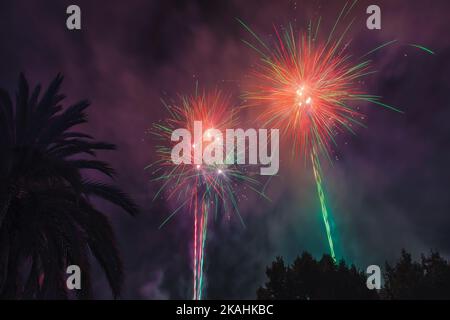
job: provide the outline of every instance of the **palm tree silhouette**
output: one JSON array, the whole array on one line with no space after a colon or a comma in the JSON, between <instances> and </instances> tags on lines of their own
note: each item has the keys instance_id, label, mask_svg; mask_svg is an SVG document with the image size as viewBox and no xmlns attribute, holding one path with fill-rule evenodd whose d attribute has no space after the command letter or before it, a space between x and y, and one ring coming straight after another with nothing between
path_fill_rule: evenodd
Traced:
<instances>
[{"instance_id":1,"label":"palm tree silhouette","mask_svg":"<svg viewBox=\"0 0 450 320\"><path fill-rule=\"evenodd\" d=\"M73 130L74 126L88 122L85 111L89 104L85 99L67 108L60 106L64 96L59 91L63 78L60 74L53 80L43 95L39 84L31 93L27 81L21 73L14 105L6 91L0 89L0 297L14 299L63 299L71 296L66 287L66 267L75 263L82 271L82 288L72 295L78 298L88 298L92 296L89 272L90 254L98 261L106 275L114 297L119 297L123 280L123 270L113 231L106 216L91 203L91 197L97 197L116 205L133 216L138 212L137 206L127 195L113 185L83 179L82 169L92 169L112 178L116 173L107 163L94 159L96 150L115 150L115 145L94 141L91 136Z\"/></svg>"}]
</instances>

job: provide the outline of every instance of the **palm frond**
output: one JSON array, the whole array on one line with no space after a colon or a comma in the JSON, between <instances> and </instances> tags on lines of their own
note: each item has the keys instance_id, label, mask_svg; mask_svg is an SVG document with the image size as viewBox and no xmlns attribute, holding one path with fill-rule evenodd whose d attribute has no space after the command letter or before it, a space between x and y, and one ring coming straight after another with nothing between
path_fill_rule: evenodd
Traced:
<instances>
[{"instance_id":1,"label":"palm frond","mask_svg":"<svg viewBox=\"0 0 450 320\"><path fill-rule=\"evenodd\" d=\"M63 78L59 73L40 98L41 88L38 84L31 91L25 76L21 73L14 105L7 91L0 89L0 292L0 298L53 299L67 299L68 295L65 285L65 273L67 265L76 264L83 268L82 290L75 294L81 299L89 298L92 294L90 276L90 252L98 260L106 275L115 298L119 296L124 278L122 264L112 228L106 216L95 208L94 203L89 201L89 196L97 197L116 205L132 215L137 214L138 208L128 195L113 185L83 179L83 170L94 170L111 178L115 177L115 171L108 163L94 158L87 158L82 155L95 157L98 150L115 150L115 144L96 141L92 136L76 130L75 126L87 122L86 110L90 103L85 99L64 109L60 103L65 97L59 93Z\"/></svg>"},{"instance_id":2,"label":"palm frond","mask_svg":"<svg viewBox=\"0 0 450 320\"><path fill-rule=\"evenodd\" d=\"M130 214L134 216L138 213L138 208L126 193L123 192L118 188L112 185L107 184L99 182L84 181L82 185L82 189L85 194L89 195L93 195L97 197L101 198L110 202L117 205Z\"/></svg>"}]
</instances>

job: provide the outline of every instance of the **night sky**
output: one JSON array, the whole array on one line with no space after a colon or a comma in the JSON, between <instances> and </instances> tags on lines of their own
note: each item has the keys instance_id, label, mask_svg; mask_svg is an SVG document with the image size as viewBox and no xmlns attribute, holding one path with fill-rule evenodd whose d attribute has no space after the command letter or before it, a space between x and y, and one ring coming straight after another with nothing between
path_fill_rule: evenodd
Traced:
<instances>
[{"instance_id":1,"label":"night sky","mask_svg":"<svg viewBox=\"0 0 450 320\"><path fill-rule=\"evenodd\" d=\"M322 17L322 32L327 35L345 1L148 1L140 0L118 1L56 1L0 0L0 86L14 93L19 73L23 71L33 84L47 84L59 71L64 74L63 92L67 94L67 104L87 97L92 103L89 112L89 124L81 128L98 139L118 144L118 152L100 154L120 172L116 182L136 200L143 210L137 218L131 218L114 207L98 204L109 217L115 229L125 266L126 278L123 298L150 299L187 298L191 296L191 216L182 213L160 230L158 226L172 210L173 204L151 200L159 186L143 168L156 159L154 142L147 132L153 123L167 116L159 99L194 92L196 81L204 89L220 88L232 94L237 105L248 74L259 57L241 41L250 37L235 19L239 18L268 40L275 26L291 23L299 30L307 25L308 19ZM371 56L378 71L363 84L374 94L383 96L383 101L405 111L402 115L376 106L361 106L367 116L367 129L360 128L355 136L348 134L339 137L333 166L324 165L326 189L338 236L338 255L364 269L370 264L384 265L385 260L393 261L404 247L416 257L433 249L450 258L450 124L450 29L448 1L378 1L359 1L351 13L355 19L349 51L358 57L384 42L398 38L400 44L415 43L424 45L437 53L433 56L412 47L397 45L382 50ZM266 191L272 202L251 195L239 204L246 224L245 230L235 217L214 221L208 241L206 268L208 298L254 298L256 289L265 282L265 267L279 254L289 261L306 249L318 257L328 250L312 175L305 165L286 156L289 146L283 145L279 176L273 178ZM82 11L82 31L66 30L66 6L78 4ZM366 7L377 3L382 9L382 29L374 31L366 28ZM94 287L96 298L110 298L107 281L95 265ZM252 127L250 110L244 115L243 127Z\"/></svg>"}]
</instances>

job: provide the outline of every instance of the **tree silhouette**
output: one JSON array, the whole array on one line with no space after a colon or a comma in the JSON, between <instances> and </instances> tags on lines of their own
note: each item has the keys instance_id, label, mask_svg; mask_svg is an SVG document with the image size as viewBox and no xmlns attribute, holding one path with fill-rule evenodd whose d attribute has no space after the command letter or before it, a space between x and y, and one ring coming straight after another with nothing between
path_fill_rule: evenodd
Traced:
<instances>
[{"instance_id":1,"label":"tree silhouette","mask_svg":"<svg viewBox=\"0 0 450 320\"><path fill-rule=\"evenodd\" d=\"M257 292L257 298L265 300L286 299L299 299L303 300L324 299L384 299L388 300L415 299L419 300L430 299L450 299L450 264L436 252L432 252L429 256L422 255L420 262L413 261L411 255L403 250L399 260L393 265L386 263L384 275L384 285L379 292L367 289L366 282L367 275L357 270L355 266L347 266L343 260L336 265L329 255L324 255L321 260L317 261L307 252L296 258L292 265L286 265L281 257L277 257L271 266L267 268L266 273L269 280L264 287L260 287Z\"/></svg>"},{"instance_id":2,"label":"tree silhouette","mask_svg":"<svg viewBox=\"0 0 450 320\"><path fill-rule=\"evenodd\" d=\"M0 89L0 298L49 298L54 299L67 298L66 281L66 266L73 264L79 265L82 271L82 289L76 292L77 298L89 298L91 294L89 256L93 255L102 267L115 297L120 294L123 277L122 267L113 232L107 218L93 205L91 197L97 197L116 205L132 215L137 213L137 207L129 197L115 186L82 178L83 169L91 169L112 178L116 173L107 163L94 159L96 150L112 150L116 147L110 143L98 142L88 135L73 130L74 126L88 122L85 111L90 102L83 100L67 108L60 106L64 96L58 92L64 77L58 74L41 97L39 85L31 93L26 78L21 73L14 105L6 91Z\"/></svg>"},{"instance_id":3,"label":"tree silhouette","mask_svg":"<svg viewBox=\"0 0 450 320\"><path fill-rule=\"evenodd\" d=\"M421 262L413 262L410 254L403 250L399 260L393 267L386 262L385 283L383 294L384 298L389 299L450 299L450 266L446 260L441 257L439 253L433 251L428 257L421 255Z\"/></svg>"},{"instance_id":4,"label":"tree silhouette","mask_svg":"<svg viewBox=\"0 0 450 320\"><path fill-rule=\"evenodd\" d=\"M337 265L329 255L325 255L318 261L313 258L309 253L305 252L301 256L296 258L292 265L286 266L282 258L278 257L266 271L269 280L264 287L260 287L257 292L257 298L265 300L284 299L294 300L353 299L376 299L378 296L376 292L368 290L366 286L366 278L364 274L357 270L355 266L347 266L343 260Z\"/></svg>"}]
</instances>

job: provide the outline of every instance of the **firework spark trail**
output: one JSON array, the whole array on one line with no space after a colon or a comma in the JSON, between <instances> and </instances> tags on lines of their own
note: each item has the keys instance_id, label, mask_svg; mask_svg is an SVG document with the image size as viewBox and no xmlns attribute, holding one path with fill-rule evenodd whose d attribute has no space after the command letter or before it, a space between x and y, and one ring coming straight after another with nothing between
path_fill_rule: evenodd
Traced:
<instances>
[{"instance_id":1,"label":"firework spark trail","mask_svg":"<svg viewBox=\"0 0 450 320\"><path fill-rule=\"evenodd\" d=\"M311 155L311 159L313 170L314 175L318 193L321 206L321 211L326 231L327 237L328 242L330 250L330 254L334 261L336 261L336 256L334 247L334 243L328 211L326 202L325 198L324 189L322 185L321 171L319 159L314 149Z\"/></svg>"},{"instance_id":2,"label":"firework spark trail","mask_svg":"<svg viewBox=\"0 0 450 320\"><path fill-rule=\"evenodd\" d=\"M207 203L203 203L203 206L201 218L202 219L200 231L201 237L201 239L199 243L199 247L201 248L199 252L199 275L198 280L197 278L199 284L198 287L198 292L197 294L198 300L202 299L203 288L204 284L203 271L205 252L205 246L208 227L207 229L208 218L209 206Z\"/></svg>"},{"instance_id":3,"label":"firework spark trail","mask_svg":"<svg viewBox=\"0 0 450 320\"><path fill-rule=\"evenodd\" d=\"M194 261L193 272L193 280L194 282L193 287L193 291L194 297L193 295L193 300L197 300L197 251L197 232L198 234L197 227L197 223L198 225L197 218L197 201L195 202L194 217L194 256L193 263Z\"/></svg>"},{"instance_id":4,"label":"firework spark trail","mask_svg":"<svg viewBox=\"0 0 450 320\"><path fill-rule=\"evenodd\" d=\"M193 265L193 283L194 281L193 290L194 291L193 298L195 300L201 300L204 290L204 271L205 249L207 236L208 222L208 215L211 203L204 199L198 199L195 193L193 201L195 202L194 207L194 232Z\"/></svg>"},{"instance_id":5,"label":"firework spark trail","mask_svg":"<svg viewBox=\"0 0 450 320\"><path fill-rule=\"evenodd\" d=\"M347 18L356 1L345 4L329 34L322 40L319 35L320 18L316 24L309 22L306 32L295 32L291 24L281 32L274 25L275 41L264 41L242 21L238 19L239 23L248 31L255 41L242 41L260 55L260 62L253 70L244 98L246 102L246 107L257 107L261 109L257 119L267 126L278 128L292 140L292 155L301 152L305 160L311 157L311 160L331 255L335 258L335 249L330 222L331 217L326 206L319 160L322 155L332 163L331 154L337 143L334 137L340 132L349 132L354 134L353 126L365 126L361 121L365 117L359 112L358 104L368 104L377 105L398 112L402 111L380 101L381 97L366 93L362 86L364 78L376 72L372 68L372 61L366 57L398 41L390 41L380 45L357 59L347 51L351 41L346 39L353 20L344 27L342 33L338 34L339 24ZM430 54L435 54L432 50L416 44L407 44Z\"/></svg>"},{"instance_id":6,"label":"firework spark trail","mask_svg":"<svg viewBox=\"0 0 450 320\"><path fill-rule=\"evenodd\" d=\"M151 132L162 144L156 147L159 160L147 167L153 169L154 181L162 182L162 186L155 195L154 200L163 193L169 199L180 205L162 222L160 228L167 224L178 212L185 211L193 214L194 233L193 238L193 299L198 300L205 296L205 274L206 246L209 222L211 218L209 214L213 210L228 215L237 214L241 223L245 225L237 207L240 186L244 185L249 189L263 196L256 188L258 181L252 178L251 173L246 166L239 166L232 164L204 164L187 163L173 164L171 157L171 152L174 144L171 139L172 132L179 128L184 128L193 133L194 121L201 121L206 130L204 134L210 129L216 129L222 132L226 129L235 127L237 123L236 108L232 108L228 97L224 96L219 90L188 97L180 97L180 101L172 104L163 103L170 115L167 120L154 124ZM191 159L195 159L196 150L201 148L193 143L191 150ZM234 149L234 155L237 156L238 152ZM225 158L232 157L226 153Z\"/></svg>"}]
</instances>

